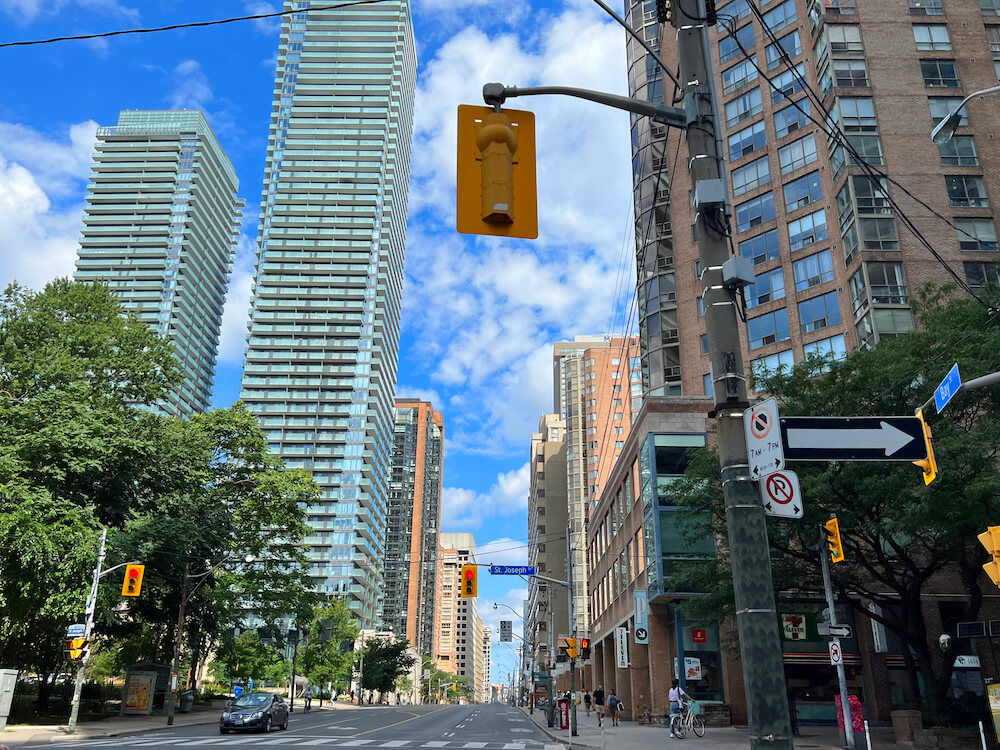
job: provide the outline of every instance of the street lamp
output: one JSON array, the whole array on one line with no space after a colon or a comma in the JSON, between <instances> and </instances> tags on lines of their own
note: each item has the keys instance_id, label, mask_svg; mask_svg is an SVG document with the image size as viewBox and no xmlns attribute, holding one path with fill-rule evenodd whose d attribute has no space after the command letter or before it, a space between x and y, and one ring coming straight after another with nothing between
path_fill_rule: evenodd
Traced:
<instances>
[{"instance_id":1,"label":"street lamp","mask_svg":"<svg viewBox=\"0 0 1000 750\"><path fill-rule=\"evenodd\" d=\"M975 92L965 97L958 106L937 124L933 130L931 136L933 142L940 145L949 141L954 135L961 121L961 111L965 104L975 97L996 93L1000 93L1000 85Z\"/></svg>"}]
</instances>

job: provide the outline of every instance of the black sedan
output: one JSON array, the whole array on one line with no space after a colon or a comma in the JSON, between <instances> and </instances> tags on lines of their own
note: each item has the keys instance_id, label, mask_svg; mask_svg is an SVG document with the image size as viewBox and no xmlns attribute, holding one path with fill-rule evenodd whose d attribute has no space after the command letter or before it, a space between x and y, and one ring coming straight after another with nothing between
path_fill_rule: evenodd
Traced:
<instances>
[{"instance_id":1,"label":"black sedan","mask_svg":"<svg viewBox=\"0 0 1000 750\"><path fill-rule=\"evenodd\" d=\"M289 717L288 706L280 696L267 693L250 693L242 696L229 704L220 717L220 734L226 734L231 731L252 730L268 732L274 727L287 730Z\"/></svg>"}]
</instances>

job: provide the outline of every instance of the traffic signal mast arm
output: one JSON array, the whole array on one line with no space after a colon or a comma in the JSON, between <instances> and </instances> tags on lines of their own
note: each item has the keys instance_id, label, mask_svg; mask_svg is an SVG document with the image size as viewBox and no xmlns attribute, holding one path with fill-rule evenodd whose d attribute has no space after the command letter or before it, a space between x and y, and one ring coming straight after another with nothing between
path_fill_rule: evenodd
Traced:
<instances>
[{"instance_id":1,"label":"traffic signal mast arm","mask_svg":"<svg viewBox=\"0 0 1000 750\"><path fill-rule=\"evenodd\" d=\"M966 391L979 389L993 385L1000 384L1000 370L962 383L953 395L957 395ZM913 412L918 415L922 412L928 412L929 408L936 403L933 395L921 406Z\"/></svg>"},{"instance_id":2,"label":"traffic signal mast arm","mask_svg":"<svg viewBox=\"0 0 1000 750\"><path fill-rule=\"evenodd\" d=\"M689 123L684 110L651 102L593 90L572 87L556 86L547 86L520 88L513 86L506 86L500 83L488 83L483 86L483 98L486 103L499 111L506 99L520 96L539 95L564 95L589 100L594 102L640 115L648 116L656 122L683 129Z\"/></svg>"},{"instance_id":3,"label":"traffic signal mast arm","mask_svg":"<svg viewBox=\"0 0 1000 750\"><path fill-rule=\"evenodd\" d=\"M536 574L531 577L538 579L548 582L563 586L568 588L570 585L568 581L565 581L548 577L543 575Z\"/></svg>"}]
</instances>

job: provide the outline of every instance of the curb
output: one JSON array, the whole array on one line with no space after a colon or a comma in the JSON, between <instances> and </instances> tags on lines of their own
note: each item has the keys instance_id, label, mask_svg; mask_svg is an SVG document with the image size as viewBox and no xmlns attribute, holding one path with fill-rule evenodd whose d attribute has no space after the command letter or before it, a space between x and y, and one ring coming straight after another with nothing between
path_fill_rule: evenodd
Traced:
<instances>
[{"instance_id":1,"label":"curb","mask_svg":"<svg viewBox=\"0 0 1000 750\"><path fill-rule=\"evenodd\" d=\"M552 741L561 743L568 746L569 742L568 737L560 732L556 732L551 728L541 725L532 718L531 720L539 730L549 737ZM579 738L574 738L572 742L572 747L586 748L589 750L602 750L601 746L589 744L585 742L579 741ZM527 714L523 706L522 711Z\"/></svg>"}]
</instances>

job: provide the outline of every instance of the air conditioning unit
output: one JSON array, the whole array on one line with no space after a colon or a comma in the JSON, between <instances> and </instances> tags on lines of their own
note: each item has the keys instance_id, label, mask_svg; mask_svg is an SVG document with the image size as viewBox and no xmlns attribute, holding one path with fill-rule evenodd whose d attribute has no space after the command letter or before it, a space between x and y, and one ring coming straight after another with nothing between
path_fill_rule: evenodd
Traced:
<instances>
[{"instance_id":1,"label":"air conditioning unit","mask_svg":"<svg viewBox=\"0 0 1000 750\"><path fill-rule=\"evenodd\" d=\"M986 623L982 621L975 622L960 622L957 626L957 637L962 638L986 637Z\"/></svg>"}]
</instances>

